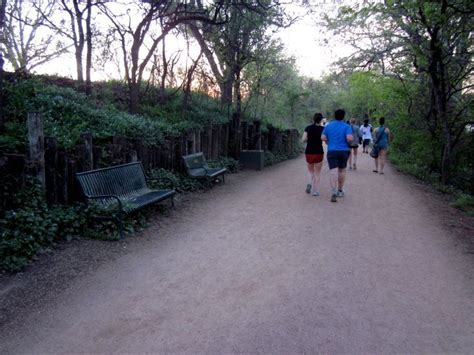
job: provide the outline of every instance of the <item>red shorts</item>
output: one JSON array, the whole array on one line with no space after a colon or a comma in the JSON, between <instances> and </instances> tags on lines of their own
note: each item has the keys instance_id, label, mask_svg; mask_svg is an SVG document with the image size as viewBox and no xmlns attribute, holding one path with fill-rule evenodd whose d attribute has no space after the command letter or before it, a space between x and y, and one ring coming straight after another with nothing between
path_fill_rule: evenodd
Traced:
<instances>
[{"instance_id":1,"label":"red shorts","mask_svg":"<svg viewBox=\"0 0 474 355\"><path fill-rule=\"evenodd\" d=\"M314 164L322 162L324 157L324 154L306 154L306 162L309 164Z\"/></svg>"}]
</instances>

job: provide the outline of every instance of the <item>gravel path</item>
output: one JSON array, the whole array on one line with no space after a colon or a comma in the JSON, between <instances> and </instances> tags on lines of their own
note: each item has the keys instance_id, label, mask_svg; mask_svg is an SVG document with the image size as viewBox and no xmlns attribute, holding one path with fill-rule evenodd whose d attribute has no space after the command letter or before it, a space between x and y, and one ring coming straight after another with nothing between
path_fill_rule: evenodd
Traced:
<instances>
[{"instance_id":1,"label":"gravel path","mask_svg":"<svg viewBox=\"0 0 474 355\"><path fill-rule=\"evenodd\" d=\"M55 253L38 271L34 266L28 274L0 279L0 298L26 289L30 279L35 289L26 295L23 306L10 313L0 325L0 353L243 353L405 353L474 352L473 222L446 206L444 199L388 166L385 176L372 173L372 159L362 154L357 171L348 171L347 195L336 203L330 203L327 167L323 167L322 196L314 197L304 193L306 181L305 164L301 157L258 172L245 172L229 177L226 185L215 186L210 192L184 196L176 209L161 217L143 234L119 243L80 242ZM94 258L94 252L82 253L85 244L87 248L109 248L110 252L89 263L81 254ZM65 270L45 271L58 258ZM0 305L7 312L5 300Z\"/></svg>"}]
</instances>

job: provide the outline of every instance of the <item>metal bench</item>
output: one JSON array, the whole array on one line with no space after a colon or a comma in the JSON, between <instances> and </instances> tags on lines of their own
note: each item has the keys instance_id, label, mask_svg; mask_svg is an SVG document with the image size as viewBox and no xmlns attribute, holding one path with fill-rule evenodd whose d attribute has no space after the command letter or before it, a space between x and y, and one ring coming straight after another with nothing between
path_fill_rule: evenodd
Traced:
<instances>
[{"instance_id":1,"label":"metal bench","mask_svg":"<svg viewBox=\"0 0 474 355\"><path fill-rule=\"evenodd\" d=\"M153 190L148 187L147 181L152 180L172 180L165 178L150 179L146 176L141 162L134 162L106 168L77 173L76 177L87 200L93 200L102 208L112 214L109 216L99 216L96 218L114 220L117 224L120 231L120 237L123 238L123 215L128 214L152 204L160 202L167 199L171 199L171 204L174 208L174 196L177 192L173 189L167 190Z\"/></svg>"},{"instance_id":2,"label":"metal bench","mask_svg":"<svg viewBox=\"0 0 474 355\"><path fill-rule=\"evenodd\" d=\"M223 183L225 183L225 174L227 171L227 169L223 167L213 168L209 167L208 162L214 162L212 161L206 161L203 152L187 155L182 157L188 174L191 178L200 179L210 182L221 176Z\"/></svg>"}]
</instances>

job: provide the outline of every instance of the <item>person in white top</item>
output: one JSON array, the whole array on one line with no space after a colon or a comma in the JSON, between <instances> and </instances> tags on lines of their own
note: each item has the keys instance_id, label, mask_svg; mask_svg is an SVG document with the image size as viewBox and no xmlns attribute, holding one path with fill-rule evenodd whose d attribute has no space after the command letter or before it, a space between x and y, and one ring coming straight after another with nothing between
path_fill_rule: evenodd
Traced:
<instances>
[{"instance_id":1,"label":"person in white top","mask_svg":"<svg viewBox=\"0 0 474 355\"><path fill-rule=\"evenodd\" d=\"M363 153L369 153L369 145L372 139L372 126L368 123L369 121L368 119L364 119L364 124L360 126L360 134L362 135L363 143Z\"/></svg>"}]
</instances>

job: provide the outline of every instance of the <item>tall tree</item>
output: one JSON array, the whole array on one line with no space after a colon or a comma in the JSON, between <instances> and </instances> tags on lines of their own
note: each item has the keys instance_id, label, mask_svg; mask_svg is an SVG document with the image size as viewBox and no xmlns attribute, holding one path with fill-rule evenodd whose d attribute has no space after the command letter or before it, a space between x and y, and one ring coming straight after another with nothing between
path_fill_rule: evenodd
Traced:
<instances>
[{"instance_id":1,"label":"tall tree","mask_svg":"<svg viewBox=\"0 0 474 355\"><path fill-rule=\"evenodd\" d=\"M4 32L5 19L6 1L7 0L0 0L0 80L2 80L3 73L4 59L3 55L4 47L6 44Z\"/></svg>"},{"instance_id":2,"label":"tall tree","mask_svg":"<svg viewBox=\"0 0 474 355\"><path fill-rule=\"evenodd\" d=\"M4 74L4 59L3 55L6 44L4 32L6 3L6 0L0 0L0 102L3 103L4 101L4 90L3 86ZM3 126L3 113L0 109L0 128L4 127Z\"/></svg>"},{"instance_id":3,"label":"tall tree","mask_svg":"<svg viewBox=\"0 0 474 355\"><path fill-rule=\"evenodd\" d=\"M84 83L84 71L85 73L85 88L86 94L91 94L91 88L92 54L93 48L92 44L93 34L93 25L92 21L93 13L93 8L103 1L98 0L61 0L59 5L62 11L66 13L70 21L58 21L44 13L40 7L37 7L37 11L43 14L47 25L53 30L69 39L74 50L76 65L77 81L82 84ZM84 50L86 50L85 59L84 56Z\"/></svg>"},{"instance_id":4,"label":"tall tree","mask_svg":"<svg viewBox=\"0 0 474 355\"><path fill-rule=\"evenodd\" d=\"M467 0L442 0L438 1L416 0L411 1L392 0L365 6L360 9L346 7L341 11L337 20L332 21L330 25L345 36L358 50L350 59L355 66L377 68L387 74L396 75L402 80L426 80L430 98L428 112L424 117L440 136L442 147L440 171L443 183L448 183L456 146L463 140L466 125L472 122L472 113L469 109L473 102L473 96L465 93L471 92L474 86L472 53L474 49L472 30L474 26L474 2ZM413 71L417 74L414 78Z\"/></svg>"},{"instance_id":5,"label":"tall tree","mask_svg":"<svg viewBox=\"0 0 474 355\"><path fill-rule=\"evenodd\" d=\"M267 0L244 2L230 0L223 2L229 10L224 13L226 22L218 27L213 27L202 24L189 24L190 30L201 47L206 58L220 87L222 104L227 107L229 113L232 112L232 129L230 133L230 152L236 158L239 153L239 143L240 124L242 112L242 95L241 90L242 72L247 65L254 60L258 49L264 47L271 42L269 31L270 26L288 26L292 21L283 10L279 1ZM203 6L203 1L195 1L198 8Z\"/></svg>"}]
</instances>

